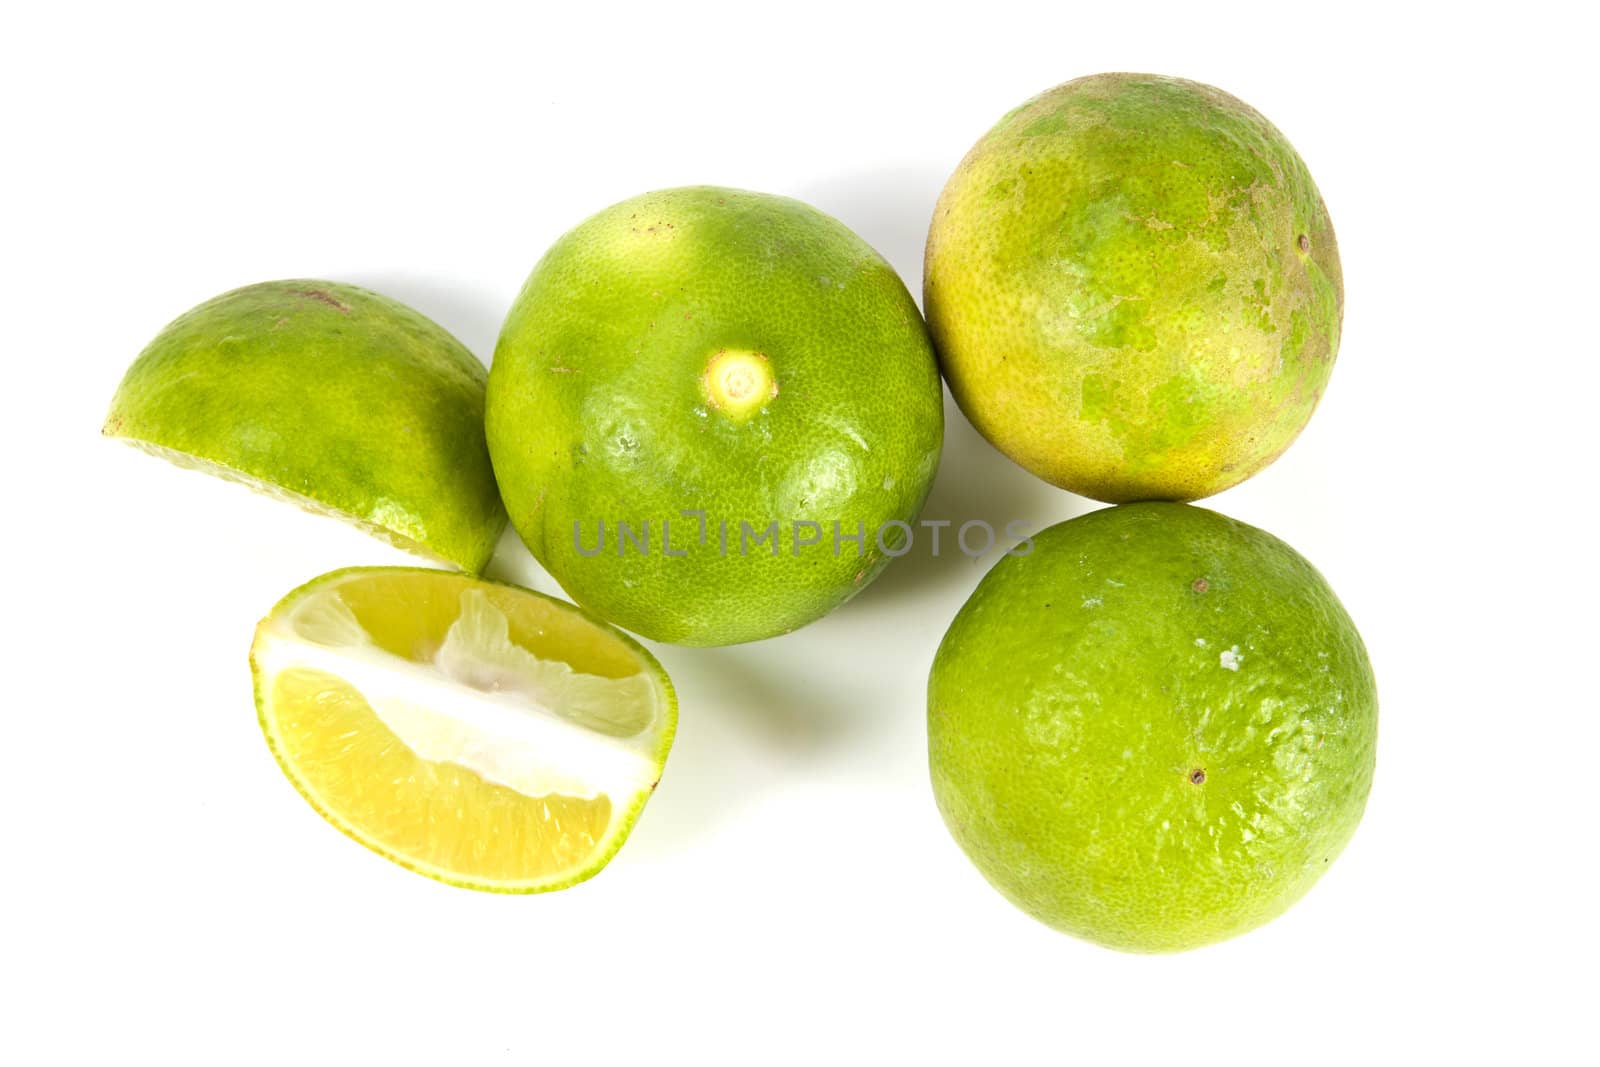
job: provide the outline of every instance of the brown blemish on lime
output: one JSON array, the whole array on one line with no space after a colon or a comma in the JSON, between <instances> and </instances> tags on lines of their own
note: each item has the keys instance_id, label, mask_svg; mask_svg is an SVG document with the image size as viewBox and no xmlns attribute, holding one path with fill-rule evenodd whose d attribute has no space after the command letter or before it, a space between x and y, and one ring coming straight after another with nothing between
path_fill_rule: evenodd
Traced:
<instances>
[{"instance_id":1,"label":"brown blemish on lime","mask_svg":"<svg viewBox=\"0 0 1600 1067\"><path fill-rule=\"evenodd\" d=\"M1206 779L1206 774L1203 768L1195 768L1188 774L1188 779L1192 784L1197 785L1203 784Z\"/></svg>"},{"instance_id":2,"label":"brown blemish on lime","mask_svg":"<svg viewBox=\"0 0 1600 1067\"><path fill-rule=\"evenodd\" d=\"M1191 585L1192 590L1196 593L1203 594L1209 590L1209 581L1202 577L1194 580Z\"/></svg>"},{"instance_id":3,"label":"brown blemish on lime","mask_svg":"<svg viewBox=\"0 0 1600 1067\"><path fill-rule=\"evenodd\" d=\"M1298 236L1297 243L1300 251L1303 253L1309 252L1310 246L1308 235L1302 234Z\"/></svg>"},{"instance_id":4,"label":"brown blemish on lime","mask_svg":"<svg viewBox=\"0 0 1600 1067\"><path fill-rule=\"evenodd\" d=\"M349 315L352 309L348 304L340 300L324 289L294 290L297 295L326 304L339 310L341 314Z\"/></svg>"}]
</instances>

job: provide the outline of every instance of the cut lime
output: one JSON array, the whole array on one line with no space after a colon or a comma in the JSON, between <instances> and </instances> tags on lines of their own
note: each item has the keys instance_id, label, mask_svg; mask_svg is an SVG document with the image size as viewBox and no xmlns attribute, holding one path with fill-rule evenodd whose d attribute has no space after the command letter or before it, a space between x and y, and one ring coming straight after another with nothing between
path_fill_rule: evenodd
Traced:
<instances>
[{"instance_id":1,"label":"cut lime","mask_svg":"<svg viewBox=\"0 0 1600 1067\"><path fill-rule=\"evenodd\" d=\"M676 725L676 698L658 662L633 640L569 604L531 591L441 571L405 568L354 568L323 575L286 596L258 626L251 656L259 715L268 743L288 777L318 812L351 837L395 862L433 878L476 889L523 893L563 888L596 874L619 849L659 779Z\"/></svg>"},{"instance_id":2,"label":"cut lime","mask_svg":"<svg viewBox=\"0 0 1600 1067\"><path fill-rule=\"evenodd\" d=\"M314 279L261 283L223 294L192 309L164 328L130 366L113 400L103 432L182 466L218 475L320 514L337 516L402 549L477 573L494 551L506 518L492 474L483 427L486 369L446 330L412 309L366 289Z\"/></svg>"}]
</instances>

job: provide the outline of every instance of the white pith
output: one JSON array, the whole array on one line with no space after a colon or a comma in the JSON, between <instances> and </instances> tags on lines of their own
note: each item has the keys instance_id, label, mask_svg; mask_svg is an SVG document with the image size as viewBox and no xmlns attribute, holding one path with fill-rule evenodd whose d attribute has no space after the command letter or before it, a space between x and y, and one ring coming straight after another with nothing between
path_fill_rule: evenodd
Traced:
<instances>
[{"instance_id":1,"label":"white pith","mask_svg":"<svg viewBox=\"0 0 1600 1067\"><path fill-rule=\"evenodd\" d=\"M664 719L660 689L646 672L616 680L578 673L562 662L541 659L508 640L506 618L479 589L462 591L462 613L435 654L424 663L400 657L374 644L334 587L314 592L284 616L273 618L262 629L255 653L270 698L273 678L286 669L301 668L334 674L359 692L385 726L419 758L456 764L532 798L556 794L585 799L606 795L620 809L654 784L661 770L656 754Z\"/></svg>"}]
</instances>

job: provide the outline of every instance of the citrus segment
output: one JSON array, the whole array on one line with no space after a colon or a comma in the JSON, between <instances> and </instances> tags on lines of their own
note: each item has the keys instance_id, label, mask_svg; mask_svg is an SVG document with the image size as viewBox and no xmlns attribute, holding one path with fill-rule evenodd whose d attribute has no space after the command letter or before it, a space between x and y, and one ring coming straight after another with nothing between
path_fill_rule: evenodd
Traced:
<instances>
[{"instance_id":1,"label":"citrus segment","mask_svg":"<svg viewBox=\"0 0 1600 1067\"><path fill-rule=\"evenodd\" d=\"M291 594L260 624L252 654L260 716L270 745L285 772L316 809L343 831L392 860L439 879L482 889L529 892L566 886L596 873L619 847L659 777L676 721L671 683L646 651L576 609L532 592L436 571L382 568L334 572Z\"/></svg>"}]
</instances>

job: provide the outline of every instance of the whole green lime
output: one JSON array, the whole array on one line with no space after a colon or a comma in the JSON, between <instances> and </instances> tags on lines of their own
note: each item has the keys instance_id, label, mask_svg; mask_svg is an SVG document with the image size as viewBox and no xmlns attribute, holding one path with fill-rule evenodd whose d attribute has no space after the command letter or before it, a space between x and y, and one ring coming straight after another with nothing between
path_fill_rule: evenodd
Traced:
<instances>
[{"instance_id":1,"label":"whole green lime","mask_svg":"<svg viewBox=\"0 0 1600 1067\"><path fill-rule=\"evenodd\" d=\"M1105 509L1055 526L1034 537L1029 554L1006 557L990 571L957 616L938 650L930 678L928 716L932 781L938 805L953 835L987 879L1015 904L1049 925L1108 947L1147 952L1184 950L1242 933L1276 917L1306 893L1350 839L1362 814L1373 774L1377 721L1376 689L1363 642L1324 578L1289 546L1258 529L1202 509L1168 502Z\"/></svg>"},{"instance_id":2,"label":"whole green lime","mask_svg":"<svg viewBox=\"0 0 1600 1067\"><path fill-rule=\"evenodd\" d=\"M1070 82L1037 96L1005 116L967 155L942 192L930 230L925 261L925 308L946 379L963 411L988 439L1020 465L1058 486L1106 501L1201 498L1242 481L1275 460L1307 423L1329 379L1338 345L1344 297L1340 261L1329 215L1304 163L1281 133L1245 103L1208 85L1152 75L1103 74Z\"/></svg>"},{"instance_id":3,"label":"whole green lime","mask_svg":"<svg viewBox=\"0 0 1600 1067\"><path fill-rule=\"evenodd\" d=\"M165 327L131 364L116 393L103 431L182 465L206 470L317 512L337 515L406 550L476 572L487 563L505 523L482 429L487 370L447 331L411 308L366 289L319 280L284 280L235 289L195 307Z\"/></svg>"},{"instance_id":4,"label":"whole green lime","mask_svg":"<svg viewBox=\"0 0 1600 1067\"><path fill-rule=\"evenodd\" d=\"M487 433L496 475L513 524L533 554L576 602L652 640L698 645L731 644L784 633L821 617L855 594L902 548L936 471L943 431L940 383L921 315L891 267L859 237L833 218L792 199L722 188L692 187L650 193L610 207L561 237L537 264L505 320L488 386Z\"/></svg>"}]
</instances>

